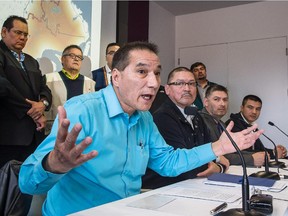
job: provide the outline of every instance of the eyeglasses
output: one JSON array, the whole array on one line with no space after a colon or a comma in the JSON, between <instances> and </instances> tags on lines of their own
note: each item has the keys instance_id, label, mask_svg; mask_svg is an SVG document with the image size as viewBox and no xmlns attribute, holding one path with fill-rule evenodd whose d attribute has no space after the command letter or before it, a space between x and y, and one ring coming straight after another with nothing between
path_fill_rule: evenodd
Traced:
<instances>
[{"instance_id":1,"label":"eyeglasses","mask_svg":"<svg viewBox=\"0 0 288 216\"><path fill-rule=\"evenodd\" d=\"M72 58L74 60L83 61L84 60L83 56L72 54L74 53L68 53L70 54L65 54L62 56L68 56Z\"/></svg>"},{"instance_id":2,"label":"eyeglasses","mask_svg":"<svg viewBox=\"0 0 288 216\"><path fill-rule=\"evenodd\" d=\"M169 85L173 85L178 86L182 88L187 85L191 88L192 87L196 87L197 85L197 83L195 82L191 82L193 81L189 82L180 81L178 82L172 82L167 84Z\"/></svg>"},{"instance_id":3,"label":"eyeglasses","mask_svg":"<svg viewBox=\"0 0 288 216\"><path fill-rule=\"evenodd\" d=\"M20 31L21 30L12 30L13 34L14 33L19 37L23 35L25 37L23 38L28 38L30 35L28 33Z\"/></svg>"}]
</instances>

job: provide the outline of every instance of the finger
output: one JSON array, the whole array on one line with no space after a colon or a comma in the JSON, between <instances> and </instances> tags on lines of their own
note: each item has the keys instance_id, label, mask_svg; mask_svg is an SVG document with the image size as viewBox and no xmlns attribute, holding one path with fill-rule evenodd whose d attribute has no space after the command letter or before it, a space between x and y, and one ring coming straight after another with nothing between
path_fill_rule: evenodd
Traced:
<instances>
[{"instance_id":1,"label":"finger","mask_svg":"<svg viewBox=\"0 0 288 216\"><path fill-rule=\"evenodd\" d=\"M234 125L234 123L235 122L231 121L230 122L226 128L227 131L230 132L231 132L232 129Z\"/></svg>"},{"instance_id":2,"label":"finger","mask_svg":"<svg viewBox=\"0 0 288 216\"><path fill-rule=\"evenodd\" d=\"M197 174L198 177L206 177L208 174L208 170L206 170Z\"/></svg>"},{"instance_id":3,"label":"finger","mask_svg":"<svg viewBox=\"0 0 288 216\"><path fill-rule=\"evenodd\" d=\"M67 119L61 119L63 120L58 120L59 124L58 126L58 130L56 140L56 145L58 145L65 142L68 132L69 124L70 126L70 121Z\"/></svg>"},{"instance_id":4,"label":"finger","mask_svg":"<svg viewBox=\"0 0 288 216\"><path fill-rule=\"evenodd\" d=\"M254 131L259 127L257 126L259 125L256 124L252 125L253 126L246 128L248 129L246 129L241 132L245 135L249 134L253 131Z\"/></svg>"},{"instance_id":5,"label":"finger","mask_svg":"<svg viewBox=\"0 0 288 216\"><path fill-rule=\"evenodd\" d=\"M79 134L82 128L81 124L75 124L71 131L68 133L65 139L64 145L63 147L64 151L68 151L72 150L75 146L76 141ZM75 156L74 158L76 158Z\"/></svg>"},{"instance_id":6,"label":"finger","mask_svg":"<svg viewBox=\"0 0 288 216\"><path fill-rule=\"evenodd\" d=\"M25 101L32 105L34 101L27 99L25 99Z\"/></svg>"},{"instance_id":7,"label":"finger","mask_svg":"<svg viewBox=\"0 0 288 216\"><path fill-rule=\"evenodd\" d=\"M60 126L61 121L67 118L66 110L65 110L63 106L58 106L57 110L58 108L58 123Z\"/></svg>"},{"instance_id":8,"label":"finger","mask_svg":"<svg viewBox=\"0 0 288 216\"><path fill-rule=\"evenodd\" d=\"M70 153L71 159L73 159L77 164L81 164L89 160L97 155L97 151L92 151L87 154L83 154L84 150L92 143L92 139L90 137L86 137L81 143L76 145L71 151Z\"/></svg>"}]
</instances>

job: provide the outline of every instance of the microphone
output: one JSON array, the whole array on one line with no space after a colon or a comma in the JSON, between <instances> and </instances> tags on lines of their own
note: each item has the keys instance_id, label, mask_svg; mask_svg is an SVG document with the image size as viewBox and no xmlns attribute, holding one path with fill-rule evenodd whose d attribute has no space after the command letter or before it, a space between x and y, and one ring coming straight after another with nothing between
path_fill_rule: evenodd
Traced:
<instances>
[{"instance_id":1,"label":"microphone","mask_svg":"<svg viewBox=\"0 0 288 216\"><path fill-rule=\"evenodd\" d=\"M269 162L269 166L271 167L275 167L284 168L286 167L285 163L283 162L278 161L278 152L276 144L267 136L263 133L261 134L266 138L272 143L274 147L275 157L275 161L273 161Z\"/></svg>"},{"instance_id":2,"label":"microphone","mask_svg":"<svg viewBox=\"0 0 288 216\"><path fill-rule=\"evenodd\" d=\"M190 115L195 116L197 114L198 110L199 109L195 106L193 105L191 106L187 106L184 108L184 112L186 115Z\"/></svg>"},{"instance_id":3,"label":"microphone","mask_svg":"<svg viewBox=\"0 0 288 216\"><path fill-rule=\"evenodd\" d=\"M265 152L265 171L260 171L256 173L251 174L250 176L252 177L267 178L276 180L280 180L280 177L278 173L277 172L273 172L269 171L269 166L274 167L275 167L274 163L276 162L276 158L274 162L269 162L268 159L268 153L265 147L261 141L261 144ZM275 143L272 140L263 133L261 134L268 139L273 143ZM281 163L283 162L278 162L278 160L277 159L277 163ZM284 164L285 167L285 163L282 164ZM278 165L277 166L278 168Z\"/></svg>"},{"instance_id":4,"label":"microphone","mask_svg":"<svg viewBox=\"0 0 288 216\"><path fill-rule=\"evenodd\" d=\"M278 151L275 143L267 136L263 133L261 134L266 138L271 142L272 142L272 143L274 147L275 157L275 161L271 162L268 162L268 165L271 167L275 167L284 168L286 167L284 162L279 162L278 159ZM263 147L264 147L265 155L265 171L267 171L266 167L266 163L268 160L268 155L266 160L266 156L268 153L265 147L261 141L262 148ZM239 118L239 120L247 124L243 119ZM275 124L269 121L268 123L269 125L273 125ZM276 180L276 175L275 178ZM261 175L260 173L259 175ZM265 178L264 176L263 178ZM250 127L250 124L249 125ZM267 174L268 176L268 173Z\"/></svg>"},{"instance_id":5,"label":"microphone","mask_svg":"<svg viewBox=\"0 0 288 216\"><path fill-rule=\"evenodd\" d=\"M274 126L286 136L288 137L288 135L282 130L272 122L270 121L268 123L270 126Z\"/></svg>"},{"instance_id":6,"label":"microphone","mask_svg":"<svg viewBox=\"0 0 288 216\"><path fill-rule=\"evenodd\" d=\"M226 129L226 126L220 121L215 118L211 115L207 113L201 112L203 113L208 116L209 116L214 119L217 123L219 123L222 129L225 133L231 142L236 151L240 157L242 164L243 171L242 190L242 209L238 208L230 209L224 212L221 212L216 215L219 216L229 216L233 215L242 216L240 215L247 216L260 216L265 215L253 209L250 209L249 194L249 182L247 172L246 163L243 156L241 151L238 146L230 135ZM189 107L185 107L184 112L185 114L190 115L190 113L194 112L195 108L188 106Z\"/></svg>"}]
</instances>

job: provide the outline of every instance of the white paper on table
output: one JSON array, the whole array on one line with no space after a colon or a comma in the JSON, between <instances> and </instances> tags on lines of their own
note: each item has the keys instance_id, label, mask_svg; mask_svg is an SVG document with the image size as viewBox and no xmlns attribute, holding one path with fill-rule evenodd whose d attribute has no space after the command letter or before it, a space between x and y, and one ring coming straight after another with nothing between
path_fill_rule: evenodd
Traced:
<instances>
[{"instance_id":1,"label":"white paper on table","mask_svg":"<svg viewBox=\"0 0 288 216\"><path fill-rule=\"evenodd\" d=\"M168 190L160 194L177 197L183 197L190 198L207 200L214 201L218 201L232 203L241 198L241 193L240 193L233 191L223 190L223 187L219 190L199 188L191 188L175 187L173 188Z\"/></svg>"},{"instance_id":2,"label":"white paper on table","mask_svg":"<svg viewBox=\"0 0 288 216\"><path fill-rule=\"evenodd\" d=\"M174 197L166 196L158 194L155 194L132 202L128 204L127 205L127 206L132 207L141 208L146 209L155 210L171 202L177 198Z\"/></svg>"}]
</instances>

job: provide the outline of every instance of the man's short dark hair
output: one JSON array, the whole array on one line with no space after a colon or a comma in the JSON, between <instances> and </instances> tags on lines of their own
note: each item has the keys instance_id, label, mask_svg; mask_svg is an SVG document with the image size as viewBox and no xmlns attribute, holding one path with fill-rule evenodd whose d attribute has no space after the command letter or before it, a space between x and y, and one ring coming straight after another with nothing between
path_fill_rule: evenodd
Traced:
<instances>
[{"instance_id":1,"label":"man's short dark hair","mask_svg":"<svg viewBox=\"0 0 288 216\"><path fill-rule=\"evenodd\" d=\"M2 28L4 27L9 31L14 27L13 25L13 21L15 20L19 20L19 21L24 23L28 25L27 20L24 18L19 16L13 15L9 16L4 22Z\"/></svg>"},{"instance_id":2,"label":"man's short dark hair","mask_svg":"<svg viewBox=\"0 0 288 216\"><path fill-rule=\"evenodd\" d=\"M122 71L129 65L130 61L130 52L134 50L146 50L155 53L157 56L158 54L158 49L157 45L147 42L138 41L134 42L131 42L124 45L124 46L119 48L115 54L114 53L112 64L112 69L116 68L117 69L120 71Z\"/></svg>"},{"instance_id":3,"label":"man's short dark hair","mask_svg":"<svg viewBox=\"0 0 288 216\"><path fill-rule=\"evenodd\" d=\"M246 106L244 105L246 104L248 100L253 100L251 101L259 102L262 106L262 101L258 96L254 95L247 95L243 98L242 105L242 106Z\"/></svg>"},{"instance_id":4,"label":"man's short dark hair","mask_svg":"<svg viewBox=\"0 0 288 216\"><path fill-rule=\"evenodd\" d=\"M167 81L167 85L168 84L174 76L175 74L175 73L183 71L191 72L193 75L193 72L186 67L181 66L179 67L174 68L168 75Z\"/></svg>"},{"instance_id":5,"label":"man's short dark hair","mask_svg":"<svg viewBox=\"0 0 288 216\"><path fill-rule=\"evenodd\" d=\"M81 48L77 45L72 44L74 45L70 45L65 48L62 53L62 57L64 54L67 54L65 53L71 49L75 49L73 48L80 50L83 56L83 52Z\"/></svg>"},{"instance_id":6,"label":"man's short dark hair","mask_svg":"<svg viewBox=\"0 0 288 216\"><path fill-rule=\"evenodd\" d=\"M205 97L208 98L213 92L218 91L225 92L228 96L228 89L225 87L221 85L215 84L214 85L210 85L205 92Z\"/></svg>"},{"instance_id":7,"label":"man's short dark hair","mask_svg":"<svg viewBox=\"0 0 288 216\"><path fill-rule=\"evenodd\" d=\"M201 62L196 62L192 64L190 68L190 69L193 73L194 68L198 67L199 66L203 66L206 71L206 66Z\"/></svg>"},{"instance_id":8,"label":"man's short dark hair","mask_svg":"<svg viewBox=\"0 0 288 216\"><path fill-rule=\"evenodd\" d=\"M108 52L109 47L116 46L117 46L121 47L119 43L113 42L111 43L109 43L106 48L106 52L105 52L107 56Z\"/></svg>"}]
</instances>

